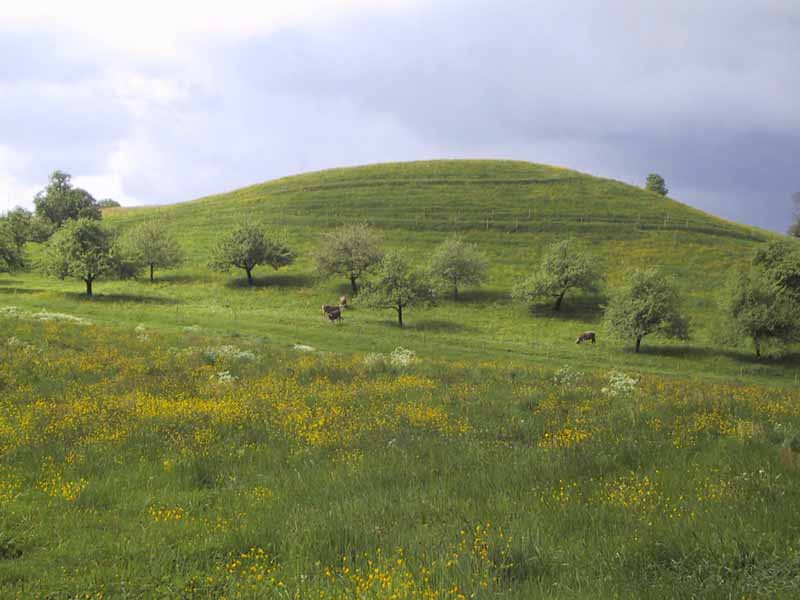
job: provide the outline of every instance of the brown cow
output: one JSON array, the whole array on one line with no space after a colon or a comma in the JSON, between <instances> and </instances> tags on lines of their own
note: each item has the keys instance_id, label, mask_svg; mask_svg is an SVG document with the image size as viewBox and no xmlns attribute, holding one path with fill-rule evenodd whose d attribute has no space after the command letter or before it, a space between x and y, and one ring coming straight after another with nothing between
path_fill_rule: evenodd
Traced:
<instances>
[{"instance_id":1,"label":"brown cow","mask_svg":"<svg viewBox=\"0 0 800 600\"><path fill-rule=\"evenodd\" d=\"M582 343L583 341L587 341L591 340L593 345L596 341L596 333L593 331L587 331L579 334L576 340L576 344Z\"/></svg>"},{"instance_id":2,"label":"brown cow","mask_svg":"<svg viewBox=\"0 0 800 600\"><path fill-rule=\"evenodd\" d=\"M342 295L339 300L339 306L341 310L347 309L348 307L348 302L347 297L346 295Z\"/></svg>"}]
</instances>

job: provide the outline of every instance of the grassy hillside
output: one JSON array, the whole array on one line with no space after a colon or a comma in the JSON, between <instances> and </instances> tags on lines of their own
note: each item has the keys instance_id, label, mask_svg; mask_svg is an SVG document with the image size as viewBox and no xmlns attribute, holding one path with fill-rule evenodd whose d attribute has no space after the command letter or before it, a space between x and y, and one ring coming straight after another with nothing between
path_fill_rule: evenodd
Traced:
<instances>
[{"instance_id":1,"label":"grassy hillside","mask_svg":"<svg viewBox=\"0 0 800 600\"><path fill-rule=\"evenodd\" d=\"M772 234L749 227L733 224L636 187L559 168L512 161L436 161L347 168L289 177L215 196L171 206L107 210L106 222L120 229L151 218L168 225L187 250L190 261L181 269L159 274L159 283L97 281L95 301L83 300L79 282L56 282L33 275L0 276L0 288L8 304L80 314L101 323L149 324L170 328L199 325L219 334L255 336L285 347L298 342L336 351L386 351L400 345L436 355L494 358L515 356L529 360L604 366L631 364L637 368L667 372L700 372L725 376L782 375L784 369L752 363L746 342L735 348L720 340L719 290L730 268L748 259L754 248ZM369 311L355 305L344 326L334 330L320 317L318 307L348 290L344 280L315 281L311 256L322 232L343 223L366 221L382 231L386 248L400 248L421 265L435 245L451 232L459 232L489 255L492 265L487 285L468 291L458 304L444 300L436 308L409 311L406 331L393 328L391 312ZM625 268L656 265L675 275L692 319L693 339L687 346L646 339L644 356L632 356L626 345L610 342L600 323L602 296L569 295L559 315L545 309L532 312L509 302L512 284L539 262L543 246L568 235L580 239L594 256L608 287L617 285ZM243 285L243 273L215 274L206 267L215 238L242 218L284 229L301 256L294 266L277 274L265 268L256 271L258 286L252 290ZM594 348L576 347L572 342L577 331L598 328L600 344Z\"/></svg>"},{"instance_id":2,"label":"grassy hillside","mask_svg":"<svg viewBox=\"0 0 800 600\"><path fill-rule=\"evenodd\" d=\"M437 161L334 170L288 178L169 207L107 210L104 220L119 230L155 218L173 230L190 258L182 268L157 274L158 281L96 281L94 299L85 298L81 281L53 281L32 273L0 275L0 598L233 598L402 600L795 597L800 583L800 532L795 516L800 494L800 396L798 356L756 361L746 343L729 343L719 311L719 290L728 273L773 234L726 222L641 189L556 168L517 162ZM493 266L488 284L430 309L407 311L407 329L398 329L393 314L353 305L341 327L326 323L318 308L349 289L345 279L315 280L310 257L323 231L343 223L365 221L379 229L387 248L401 248L420 265L445 235L458 231L488 254ZM629 267L656 265L674 274L693 324L691 343L645 340L642 353L609 338L600 321L604 296L567 295L560 314L545 306L532 311L509 302L512 283L539 262L544 245L568 235L583 241L612 288ZM242 218L283 228L301 258L286 272L257 271L257 286L248 287L243 273L215 274L206 267L215 238ZM598 329L598 344L574 345L576 331Z\"/></svg>"}]
</instances>

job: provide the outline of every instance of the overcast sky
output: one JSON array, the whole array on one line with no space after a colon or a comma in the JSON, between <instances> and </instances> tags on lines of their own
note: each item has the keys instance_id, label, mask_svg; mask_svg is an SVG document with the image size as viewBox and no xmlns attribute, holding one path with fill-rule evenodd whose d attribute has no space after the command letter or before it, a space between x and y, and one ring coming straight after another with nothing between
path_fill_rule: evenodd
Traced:
<instances>
[{"instance_id":1,"label":"overcast sky","mask_svg":"<svg viewBox=\"0 0 800 600\"><path fill-rule=\"evenodd\" d=\"M163 0L131 2L40 2L28 0L5 6L0 14L0 212L19 204L27 207L54 169L64 170L97 198L111 197L127 205L177 202L303 171L376 162L441 158L508 158L560 165L641 185L649 171L664 175L672 197L723 217L785 232L791 220L791 193L800 190L800 0L653 1L393 0L280 0L172 3Z\"/></svg>"}]
</instances>

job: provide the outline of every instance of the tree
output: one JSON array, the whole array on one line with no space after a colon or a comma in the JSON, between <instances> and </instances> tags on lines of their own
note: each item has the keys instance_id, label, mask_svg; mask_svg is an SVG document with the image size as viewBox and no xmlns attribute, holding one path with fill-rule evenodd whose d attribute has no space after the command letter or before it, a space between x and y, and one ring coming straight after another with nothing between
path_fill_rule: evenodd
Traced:
<instances>
[{"instance_id":1,"label":"tree","mask_svg":"<svg viewBox=\"0 0 800 600\"><path fill-rule=\"evenodd\" d=\"M175 267L182 263L184 259L183 252L174 237L170 235L163 226L155 222L145 222L130 230L124 238L123 244L130 249L131 254L136 257L139 263L149 268L150 281L154 282L154 270Z\"/></svg>"},{"instance_id":2,"label":"tree","mask_svg":"<svg viewBox=\"0 0 800 600\"><path fill-rule=\"evenodd\" d=\"M588 292L596 291L598 282L601 278L592 265L592 260L573 240L567 239L550 245L545 250L543 258L538 270L526 279L518 283L511 295L516 299L532 305L536 298L549 297L555 298L554 310L559 311L565 294L572 288L581 289Z\"/></svg>"},{"instance_id":3,"label":"tree","mask_svg":"<svg viewBox=\"0 0 800 600\"><path fill-rule=\"evenodd\" d=\"M350 282L353 295L358 293L357 281L379 263L383 257L383 253L379 247L379 240L376 234L365 224L343 226L324 235L322 243L318 249L315 258L318 273L324 276L338 274L347 276Z\"/></svg>"},{"instance_id":4,"label":"tree","mask_svg":"<svg viewBox=\"0 0 800 600\"><path fill-rule=\"evenodd\" d=\"M46 274L63 279L67 277L76 277L86 282L86 295L93 296L93 281L99 277L113 276L119 272L114 255L112 237L109 231L96 220L87 218L79 218L65 223L50 239L45 246L42 267Z\"/></svg>"},{"instance_id":5,"label":"tree","mask_svg":"<svg viewBox=\"0 0 800 600\"><path fill-rule=\"evenodd\" d=\"M24 265L24 257L21 245L17 243L13 226L6 220L0 220L0 272L12 272L22 268Z\"/></svg>"},{"instance_id":6,"label":"tree","mask_svg":"<svg viewBox=\"0 0 800 600\"><path fill-rule=\"evenodd\" d=\"M212 255L211 267L221 271L228 271L232 266L246 270L249 285L253 284L252 270L259 265L270 265L276 270L293 262L296 255L279 236L267 236L263 228L256 224L242 223L221 240L214 249Z\"/></svg>"},{"instance_id":7,"label":"tree","mask_svg":"<svg viewBox=\"0 0 800 600\"><path fill-rule=\"evenodd\" d=\"M766 279L773 284L778 292L786 293L800 304L800 244L779 240L774 240L760 247L755 251L752 261L752 266L762 272Z\"/></svg>"},{"instance_id":8,"label":"tree","mask_svg":"<svg viewBox=\"0 0 800 600\"><path fill-rule=\"evenodd\" d=\"M652 173L647 176L646 182L645 189L652 191L665 196L668 194L668 190L666 186L665 181L663 177L655 173Z\"/></svg>"},{"instance_id":9,"label":"tree","mask_svg":"<svg viewBox=\"0 0 800 600\"><path fill-rule=\"evenodd\" d=\"M734 332L752 339L756 355L759 359L764 342L787 343L797 338L800 328L797 304L786 291L777 286L766 272L758 268L754 268L747 271L742 271L735 275L729 284L725 305L725 309Z\"/></svg>"},{"instance_id":10,"label":"tree","mask_svg":"<svg viewBox=\"0 0 800 600\"><path fill-rule=\"evenodd\" d=\"M428 269L433 281L441 284L452 290L454 300L458 299L459 287L470 284L479 285L485 278L488 265L488 261L484 254L480 253L474 245L464 243L460 237L452 236L443 241L433 252Z\"/></svg>"},{"instance_id":11,"label":"tree","mask_svg":"<svg viewBox=\"0 0 800 600\"><path fill-rule=\"evenodd\" d=\"M800 238L800 192L796 192L792 195L793 203L793 216L794 220L793 224L789 227L789 235Z\"/></svg>"},{"instance_id":12,"label":"tree","mask_svg":"<svg viewBox=\"0 0 800 600\"><path fill-rule=\"evenodd\" d=\"M122 207L120 203L110 198L106 198L98 201L97 204L98 208L102 209L109 208L117 208Z\"/></svg>"},{"instance_id":13,"label":"tree","mask_svg":"<svg viewBox=\"0 0 800 600\"><path fill-rule=\"evenodd\" d=\"M637 270L629 274L627 285L613 293L605 312L606 323L621 338L635 338L635 352L639 352L641 342L644 337L651 334L659 334L669 338L688 339L688 324L682 314L679 298L674 286L660 273L654 269Z\"/></svg>"},{"instance_id":14,"label":"tree","mask_svg":"<svg viewBox=\"0 0 800 600\"><path fill-rule=\"evenodd\" d=\"M66 221L82 218L98 220L102 217L101 211L93 197L86 190L72 187L70 175L60 171L56 171L51 174L48 186L37 194L34 200L36 215L56 229L62 226Z\"/></svg>"},{"instance_id":15,"label":"tree","mask_svg":"<svg viewBox=\"0 0 800 600\"><path fill-rule=\"evenodd\" d=\"M32 239L33 221L33 216L31 212L21 207L17 207L4 215L0 221L6 223L14 238L14 242L18 248L22 248L26 242Z\"/></svg>"},{"instance_id":16,"label":"tree","mask_svg":"<svg viewBox=\"0 0 800 600\"><path fill-rule=\"evenodd\" d=\"M414 271L399 252L388 252L379 264L373 277L369 279L362 292L361 301L367 306L378 308L392 308L396 310L400 327L404 327L403 312L408 306L430 304L434 299L434 294L422 275L418 272Z\"/></svg>"}]
</instances>

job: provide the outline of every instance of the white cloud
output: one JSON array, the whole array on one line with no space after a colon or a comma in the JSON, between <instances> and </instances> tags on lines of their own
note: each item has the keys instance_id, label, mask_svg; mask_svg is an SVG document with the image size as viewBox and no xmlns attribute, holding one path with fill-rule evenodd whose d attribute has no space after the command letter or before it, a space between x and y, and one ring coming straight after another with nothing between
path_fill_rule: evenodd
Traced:
<instances>
[{"instance_id":1,"label":"white cloud","mask_svg":"<svg viewBox=\"0 0 800 600\"><path fill-rule=\"evenodd\" d=\"M229 0L223 3L216 0L173 1L167 0L140 0L136 2L116 2L105 0L29 0L21 2L11 2L0 12L0 24L21 25L40 25L72 30L109 48L136 55L151 56L187 56L189 49L186 44L202 35L227 36L238 38L269 33L284 27L301 25L306 27L332 20L356 10L404 10L420 2L413 0Z\"/></svg>"},{"instance_id":2,"label":"white cloud","mask_svg":"<svg viewBox=\"0 0 800 600\"><path fill-rule=\"evenodd\" d=\"M28 159L10 148L0 145L0 214L17 206L22 206L30 209L33 205L33 197L39 188L28 185L11 174L23 168Z\"/></svg>"}]
</instances>

